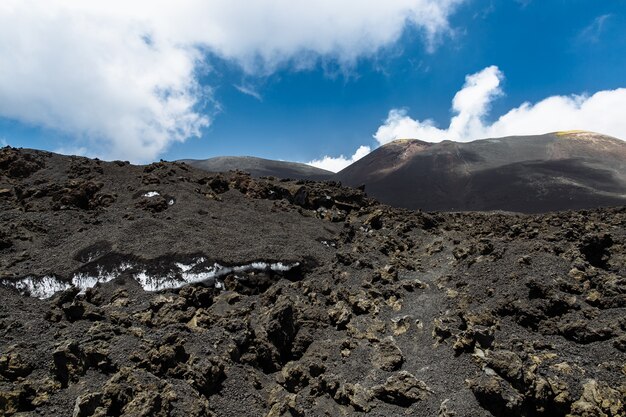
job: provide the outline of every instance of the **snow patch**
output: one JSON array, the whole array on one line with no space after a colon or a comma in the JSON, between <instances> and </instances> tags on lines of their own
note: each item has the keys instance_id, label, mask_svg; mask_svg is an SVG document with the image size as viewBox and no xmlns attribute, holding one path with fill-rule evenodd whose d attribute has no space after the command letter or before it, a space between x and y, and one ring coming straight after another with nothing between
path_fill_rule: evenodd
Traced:
<instances>
[{"instance_id":1,"label":"snow patch","mask_svg":"<svg viewBox=\"0 0 626 417\"><path fill-rule=\"evenodd\" d=\"M45 276L40 278L28 277L13 283L13 287L21 293L42 299L48 298L56 293L60 291L64 291L72 287L70 284L59 281L55 276Z\"/></svg>"},{"instance_id":2,"label":"snow patch","mask_svg":"<svg viewBox=\"0 0 626 417\"><path fill-rule=\"evenodd\" d=\"M232 273L239 273L255 271L260 272L287 272L298 266L298 262L292 264L279 262L274 263L260 262L253 262L248 264L233 266L224 266L217 263L207 267L201 265L207 261L202 256L189 264L181 263L174 263L176 270L160 275L151 275L144 269L134 274L134 277L144 290L150 292L180 288L187 285L201 282L221 290L225 287L221 278ZM78 288L81 294L100 283L107 283L116 278L121 272L136 268L136 266L124 261L116 268L109 272L99 267L96 274L78 273L73 276L70 283L62 281L53 276L45 276L40 278L32 277L27 277L17 281L3 280L2 285L13 287L22 294L44 299L52 297L55 293L67 290L73 287Z\"/></svg>"},{"instance_id":3,"label":"snow patch","mask_svg":"<svg viewBox=\"0 0 626 417\"><path fill-rule=\"evenodd\" d=\"M159 192L155 191L151 191L144 194L143 193L143 197L151 198L160 195Z\"/></svg>"},{"instance_id":4,"label":"snow patch","mask_svg":"<svg viewBox=\"0 0 626 417\"><path fill-rule=\"evenodd\" d=\"M92 276L87 274L79 273L75 275L72 279L72 285L80 289L80 293L85 293L86 290L95 286L96 284L109 282L116 278L119 274L119 269L111 272L106 272L99 268L97 276Z\"/></svg>"}]
</instances>

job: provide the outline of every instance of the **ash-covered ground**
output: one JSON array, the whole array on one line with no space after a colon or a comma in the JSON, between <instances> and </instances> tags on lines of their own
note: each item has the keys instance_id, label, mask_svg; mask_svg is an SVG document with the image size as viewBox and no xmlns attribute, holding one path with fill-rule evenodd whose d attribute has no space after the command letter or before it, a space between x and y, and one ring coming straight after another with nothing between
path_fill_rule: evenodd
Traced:
<instances>
[{"instance_id":1,"label":"ash-covered ground","mask_svg":"<svg viewBox=\"0 0 626 417\"><path fill-rule=\"evenodd\" d=\"M499 213L426 213L390 208L367 198L363 192L331 183L252 178L240 172L212 176L180 163L157 163L145 167L3 147L0 156L0 414L27 416L328 416L351 415L394 416L625 416L626 387L626 209L619 208L534 215Z\"/></svg>"}]
</instances>

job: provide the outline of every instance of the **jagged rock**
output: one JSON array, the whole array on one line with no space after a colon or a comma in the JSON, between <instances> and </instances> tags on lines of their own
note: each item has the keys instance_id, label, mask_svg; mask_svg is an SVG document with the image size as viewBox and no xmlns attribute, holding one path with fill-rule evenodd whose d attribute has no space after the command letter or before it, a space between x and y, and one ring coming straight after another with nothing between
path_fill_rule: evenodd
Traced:
<instances>
[{"instance_id":1,"label":"jagged rock","mask_svg":"<svg viewBox=\"0 0 626 417\"><path fill-rule=\"evenodd\" d=\"M74 179L69 181L53 196L54 203L53 207L57 209L76 208L86 210L94 209L108 203L108 200L105 202L98 198L97 194L104 184L82 179Z\"/></svg>"},{"instance_id":2,"label":"jagged rock","mask_svg":"<svg viewBox=\"0 0 626 417\"><path fill-rule=\"evenodd\" d=\"M11 381L28 376L33 371L33 366L25 360L19 352L10 352L1 356L0 357L0 374Z\"/></svg>"},{"instance_id":3,"label":"jagged rock","mask_svg":"<svg viewBox=\"0 0 626 417\"><path fill-rule=\"evenodd\" d=\"M70 340L61 345L53 352L54 370L53 370L56 377L64 387L67 386L70 381L76 381L80 375L85 373L87 366L84 353L77 343Z\"/></svg>"},{"instance_id":4,"label":"jagged rock","mask_svg":"<svg viewBox=\"0 0 626 417\"><path fill-rule=\"evenodd\" d=\"M534 380L534 387L531 385L527 391L527 395L532 398L533 407L539 412L557 415L562 415L567 412L572 402L571 396L568 385L564 381L551 377L544 378L538 375Z\"/></svg>"},{"instance_id":5,"label":"jagged rock","mask_svg":"<svg viewBox=\"0 0 626 417\"><path fill-rule=\"evenodd\" d=\"M76 404L80 410L85 410L85 415L102 417L112 415L143 416L169 416L173 407L173 403L181 401L171 385L164 382L147 373L129 368L123 368L103 385L101 392L89 393L78 398ZM197 417L214 415L209 411L207 401L196 398L193 403L187 403L185 415ZM92 414L86 413L93 410Z\"/></svg>"},{"instance_id":6,"label":"jagged rock","mask_svg":"<svg viewBox=\"0 0 626 417\"><path fill-rule=\"evenodd\" d=\"M355 295L350 295L348 300L352 308L352 311L356 314L366 314L372 312L377 312L378 308L376 304L371 300L365 292L361 292Z\"/></svg>"},{"instance_id":7,"label":"jagged rock","mask_svg":"<svg viewBox=\"0 0 626 417\"><path fill-rule=\"evenodd\" d=\"M298 416L303 414L301 409L297 406L297 398L296 394L292 394L285 391L282 387L278 386L273 389L270 394L267 402L270 408L269 412L264 417L279 417Z\"/></svg>"},{"instance_id":8,"label":"jagged rock","mask_svg":"<svg viewBox=\"0 0 626 417\"><path fill-rule=\"evenodd\" d=\"M620 337L615 339L615 340L613 343L614 347L622 352L625 352L626 354L626 336L622 336Z\"/></svg>"},{"instance_id":9,"label":"jagged rock","mask_svg":"<svg viewBox=\"0 0 626 417\"><path fill-rule=\"evenodd\" d=\"M158 213L167 210L169 207L169 201L164 196L158 195L153 197L143 197L137 204L136 202L136 207L153 213Z\"/></svg>"},{"instance_id":10,"label":"jagged rock","mask_svg":"<svg viewBox=\"0 0 626 417\"><path fill-rule=\"evenodd\" d=\"M373 394L371 390L359 384L345 383L339 387L334 396L335 400L341 404L348 404L358 411L368 412L372 409L371 401L373 398Z\"/></svg>"},{"instance_id":11,"label":"jagged rock","mask_svg":"<svg viewBox=\"0 0 626 417\"><path fill-rule=\"evenodd\" d=\"M70 304L66 304L61 307L63 311L67 320L71 322L79 320L85 320L94 321L103 320L104 316L99 308L89 303L82 301L75 301Z\"/></svg>"},{"instance_id":12,"label":"jagged rock","mask_svg":"<svg viewBox=\"0 0 626 417\"><path fill-rule=\"evenodd\" d=\"M441 343L451 337L453 333L450 328L446 323L447 319L445 318L435 318L433 324L432 337L436 339L437 343Z\"/></svg>"},{"instance_id":13,"label":"jagged rock","mask_svg":"<svg viewBox=\"0 0 626 417\"><path fill-rule=\"evenodd\" d=\"M388 378L384 384L371 387L376 398L388 403L406 407L418 401L425 400L431 391L425 383L419 380L413 375L405 371L400 372Z\"/></svg>"},{"instance_id":14,"label":"jagged rock","mask_svg":"<svg viewBox=\"0 0 626 417\"><path fill-rule=\"evenodd\" d=\"M376 230L380 229L383 225L382 219L384 214L385 213L381 210L376 210L372 213L365 219L364 224L369 226Z\"/></svg>"},{"instance_id":15,"label":"jagged rock","mask_svg":"<svg viewBox=\"0 0 626 417\"><path fill-rule=\"evenodd\" d=\"M285 366L277 376L277 382L283 386L290 392L296 393L308 385L311 377L307 368L304 364L291 362Z\"/></svg>"},{"instance_id":16,"label":"jagged rock","mask_svg":"<svg viewBox=\"0 0 626 417\"><path fill-rule=\"evenodd\" d=\"M401 335L407 333L411 326L412 317L408 315L403 315L405 316L400 316L392 319L392 330L396 336Z\"/></svg>"},{"instance_id":17,"label":"jagged rock","mask_svg":"<svg viewBox=\"0 0 626 417\"><path fill-rule=\"evenodd\" d=\"M397 288L399 289L403 289L407 291L412 292L418 289L424 289L428 288L428 284L425 283L418 279L401 279L397 284Z\"/></svg>"},{"instance_id":18,"label":"jagged rock","mask_svg":"<svg viewBox=\"0 0 626 417\"><path fill-rule=\"evenodd\" d=\"M228 191L230 187L228 182L221 174L216 176L207 178L206 180L203 180L199 183L208 185L215 193L220 194L224 193Z\"/></svg>"},{"instance_id":19,"label":"jagged rock","mask_svg":"<svg viewBox=\"0 0 626 417\"><path fill-rule=\"evenodd\" d=\"M13 389L5 391L0 391L0 411L3 415L10 416L20 412L26 412L34 409L33 402L36 394L33 388L27 384L13 386Z\"/></svg>"},{"instance_id":20,"label":"jagged rock","mask_svg":"<svg viewBox=\"0 0 626 417\"><path fill-rule=\"evenodd\" d=\"M189 355L185 350L183 341L179 340L176 336L170 336L165 341L165 343L148 351L145 357L141 363L144 366L156 375L164 375L171 371L175 374L180 373L181 366L189 359ZM139 357L144 356L140 353L134 355Z\"/></svg>"},{"instance_id":21,"label":"jagged rock","mask_svg":"<svg viewBox=\"0 0 626 417\"><path fill-rule=\"evenodd\" d=\"M606 383L599 383L595 380L589 380L583 386L583 392L580 398L572 404L571 410L567 417L620 417L626 415L626 409L624 403L624 398L626 398L626 386L621 386L621 392L608 386Z\"/></svg>"},{"instance_id":22,"label":"jagged rock","mask_svg":"<svg viewBox=\"0 0 626 417\"><path fill-rule=\"evenodd\" d=\"M393 371L398 369L404 361L404 359L401 351L392 337L387 337L375 345L375 351L372 360L373 365L382 370L387 371Z\"/></svg>"},{"instance_id":23,"label":"jagged rock","mask_svg":"<svg viewBox=\"0 0 626 417\"><path fill-rule=\"evenodd\" d=\"M96 369L106 373L115 372L116 367L112 364L107 346L104 342L100 341L80 347L76 341L69 340L58 347L53 353L53 372L57 380L65 387L71 382L75 382L89 369Z\"/></svg>"},{"instance_id":24,"label":"jagged rock","mask_svg":"<svg viewBox=\"0 0 626 417\"><path fill-rule=\"evenodd\" d=\"M349 335L355 339L363 339L372 342L378 342L381 336L385 331L385 322L378 319L371 319L364 316L357 316L348 324L347 329Z\"/></svg>"},{"instance_id":25,"label":"jagged rock","mask_svg":"<svg viewBox=\"0 0 626 417\"><path fill-rule=\"evenodd\" d=\"M524 397L501 378L494 376L482 375L481 377L469 381L469 386L481 406L488 410L495 416L520 416Z\"/></svg>"},{"instance_id":26,"label":"jagged rock","mask_svg":"<svg viewBox=\"0 0 626 417\"><path fill-rule=\"evenodd\" d=\"M615 330L608 326L604 326L600 327L594 324L583 320L579 320L574 322L568 323L567 322L559 325L559 332L565 337L576 342L584 344L610 339L615 336Z\"/></svg>"},{"instance_id":27,"label":"jagged rock","mask_svg":"<svg viewBox=\"0 0 626 417\"><path fill-rule=\"evenodd\" d=\"M487 358L487 362L488 366L495 370L501 377L512 383L518 382L522 380L523 372L523 362L517 354L513 352L505 350L495 350L497 351L490 352Z\"/></svg>"},{"instance_id":28,"label":"jagged rock","mask_svg":"<svg viewBox=\"0 0 626 417\"><path fill-rule=\"evenodd\" d=\"M218 390L219 385L225 377L225 363L219 358L214 356L209 358L203 357L193 357L189 359L187 368L183 373L183 378L190 382L192 386L198 390L202 394L207 397Z\"/></svg>"},{"instance_id":29,"label":"jagged rock","mask_svg":"<svg viewBox=\"0 0 626 417\"><path fill-rule=\"evenodd\" d=\"M333 307L328 310L328 314L331 321L334 325L341 329L346 327L346 326L350 321L352 317L352 313L350 308L344 301L340 301Z\"/></svg>"},{"instance_id":30,"label":"jagged rock","mask_svg":"<svg viewBox=\"0 0 626 417\"><path fill-rule=\"evenodd\" d=\"M269 311L265 325L265 329L269 341L274 345L283 361L287 360L291 354L291 347L299 328L297 315L291 299L283 298Z\"/></svg>"},{"instance_id":31,"label":"jagged rock","mask_svg":"<svg viewBox=\"0 0 626 417\"><path fill-rule=\"evenodd\" d=\"M71 417L89 417L95 415L96 409L100 406L102 399L102 393L97 392L95 393L90 393L82 395L76 398L73 412Z\"/></svg>"},{"instance_id":32,"label":"jagged rock","mask_svg":"<svg viewBox=\"0 0 626 417\"><path fill-rule=\"evenodd\" d=\"M25 178L43 168L45 165L41 157L9 147L0 148L0 169L10 177L17 178Z\"/></svg>"}]
</instances>

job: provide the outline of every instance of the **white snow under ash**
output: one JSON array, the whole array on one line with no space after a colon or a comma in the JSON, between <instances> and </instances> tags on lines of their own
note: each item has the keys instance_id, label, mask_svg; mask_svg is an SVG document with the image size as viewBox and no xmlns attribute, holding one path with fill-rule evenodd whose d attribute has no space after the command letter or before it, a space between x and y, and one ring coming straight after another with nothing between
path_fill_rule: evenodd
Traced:
<instances>
[{"instance_id":1,"label":"white snow under ash","mask_svg":"<svg viewBox=\"0 0 626 417\"><path fill-rule=\"evenodd\" d=\"M151 191L144 194L143 193L143 197L151 198L160 195L160 193L156 191Z\"/></svg>"},{"instance_id":2,"label":"white snow under ash","mask_svg":"<svg viewBox=\"0 0 626 417\"><path fill-rule=\"evenodd\" d=\"M141 270L133 275L144 290L150 292L180 288L188 284L203 283L213 286L218 289L224 289L224 284L221 278L232 273L257 272L277 272L282 273L287 272L300 265L297 263L281 263L255 262L248 264L232 266L224 266L214 262L211 266L201 266L207 260L201 256L189 264L177 262L173 265L178 269L162 274L150 275L146 269ZM28 277L15 281L6 280L2 281L2 285L13 287L22 294L42 299L51 298L55 293L75 287L82 293L100 283L107 283L116 278L120 273L138 267L127 262L123 262L117 267L108 272L99 267L96 274L82 273L75 274L68 283L53 276L35 277ZM243 279L237 275L237 279Z\"/></svg>"},{"instance_id":3,"label":"white snow under ash","mask_svg":"<svg viewBox=\"0 0 626 417\"><path fill-rule=\"evenodd\" d=\"M64 291L72 287L71 284L63 282L52 276L45 276L40 278L32 277L26 277L20 280L14 282L4 281L3 283L14 288L22 294L26 294L41 299L49 298L57 292Z\"/></svg>"},{"instance_id":4,"label":"white snow under ash","mask_svg":"<svg viewBox=\"0 0 626 417\"><path fill-rule=\"evenodd\" d=\"M105 272L99 268L98 275L94 276L88 274L80 273L73 276L72 281L73 286L78 287L81 293L85 293L86 290L95 286L96 284L109 282L116 278L119 274L118 270L111 272Z\"/></svg>"},{"instance_id":5,"label":"white snow under ash","mask_svg":"<svg viewBox=\"0 0 626 417\"><path fill-rule=\"evenodd\" d=\"M81 272L75 274L71 279L71 283L65 282L52 275L41 277L26 277L16 281L5 280L1 282L3 285L12 287L22 294L24 294L41 299L46 299L52 297L55 293L75 287L79 289L81 294L99 283L105 283L113 280L122 272L132 268L132 264L123 261L118 267L111 271L106 271L101 267L97 267L97 274L92 274Z\"/></svg>"},{"instance_id":6,"label":"white snow under ash","mask_svg":"<svg viewBox=\"0 0 626 417\"><path fill-rule=\"evenodd\" d=\"M202 258L191 264L175 263L180 270L180 274L178 275L171 273L163 276L150 276L145 270L135 275L135 279L139 282L146 291L158 291L166 289L173 289L180 288L186 285L202 282L220 289L224 288L223 282L220 278L234 272L237 273L254 271L261 272L265 271L282 272L287 272L293 268L299 266L298 262L292 264L278 263L255 262L248 264L229 267L215 263L210 267L198 270L197 266L206 260Z\"/></svg>"}]
</instances>

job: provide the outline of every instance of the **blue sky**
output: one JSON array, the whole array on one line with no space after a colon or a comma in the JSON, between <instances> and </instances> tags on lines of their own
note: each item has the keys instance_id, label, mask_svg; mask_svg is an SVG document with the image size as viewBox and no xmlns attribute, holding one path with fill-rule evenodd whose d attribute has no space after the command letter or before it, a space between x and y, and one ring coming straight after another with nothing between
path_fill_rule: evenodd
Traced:
<instances>
[{"instance_id":1,"label":"blue sky","mask_svg":"<svg viewBox=\"0 0 626 417\"><path fill-rule=\"evenodd\" d=\"M359 2L346 7L320 6L319 17L311 16L313 2L299 10L286 10L281 1L257 0L247 16L215 0L221 22L191 21L189 17L209 13L192 0L186 1L189 15L180 15L180 28L167 8L143 21L141 9L113 13L105 8L74 8L71 2L53 0L48 13L39 15L25 2L6 0L10 6L0 9L0 33L0 91L0 140L11 145L143 162L156 159L205 158L221 155L248 155L304 162L318 160L317 165L336 170L349 163L358 148L361 155L395 138L408 136L433 141L448 139L467 141L484 137L568 129L595 130L625 139L626 79L626 0L452 0L437 2L418 0L408 10L402 1L390 1L386 9L353 13ZM17 24L34 32L19 35L9 26ZM67 35L46 36L46 27L58 34L61 23ZM260 9L272 17L254 20ZM439 4L435 14L428 11L431 4ZM76 44L75 30L79 31L82 43ZM143 26L141 39L133 28ZM97 32L100 24L112 33ZM113 1L109 8L126 7Z\"/></svg>"}]
</instances>

